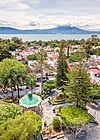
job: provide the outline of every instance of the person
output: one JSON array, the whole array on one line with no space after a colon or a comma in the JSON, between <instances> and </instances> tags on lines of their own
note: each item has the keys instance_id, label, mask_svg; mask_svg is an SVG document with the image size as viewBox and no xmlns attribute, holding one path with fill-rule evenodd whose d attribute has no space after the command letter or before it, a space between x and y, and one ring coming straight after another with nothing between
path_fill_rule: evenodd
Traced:
<instances>
[{"instance_id":1,"label":"person","mask_svg":"<svg viewBox=\"0 0 100 140\"><path fill-rule=\"evenodd\" d=\"M48 126L47 125L46 121L44 121L44 127Z\"/></svg>"},{"instance_id":2,"label":"person","mask_svg":"<svg viewBox=\"0 0 100 140\"><path fill-rule=\"evenodd\" d=\"M53 110L54 114L55 112L55 107Z\"/></svg>"},{"instance_id":3,"label":"person","mask_svg":"<svg viewBox=\"0 0 100 140\"><path fill-rule=\"evenodd\" d=\"M50 97L48 101L49 103L50 104L51 104Z\"/></svg>"},{"instance_id":4,"label":"person","mask_svg":"<svg viewBox=\"0 0 100 140\"><path fill-rule=\"evenodd\" d=\"M96 118L96 110L94 113L94 118Z\"/></svg>"}]
</instances>

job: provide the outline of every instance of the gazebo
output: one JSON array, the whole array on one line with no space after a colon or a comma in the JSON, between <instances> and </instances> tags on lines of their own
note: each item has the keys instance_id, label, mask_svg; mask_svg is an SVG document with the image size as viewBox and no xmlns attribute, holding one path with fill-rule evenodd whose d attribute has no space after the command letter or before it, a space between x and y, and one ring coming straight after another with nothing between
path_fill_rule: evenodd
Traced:
<instances>
[{"instance_id":1,"label":"gazebo","mask_svg":"<svg viewBox=\"0 0 100 140\"><path fill-rule=\"evenodd\" d=\"M23 106L23 112L29 110L30 109L34 111L38 114L41 115L42 113L42 111L43 109L41 104L42 100L40 96L36 95L34 95L30 90L30 92L19 100L19 104L22 108Z\"/></svg>"}]
</instances>

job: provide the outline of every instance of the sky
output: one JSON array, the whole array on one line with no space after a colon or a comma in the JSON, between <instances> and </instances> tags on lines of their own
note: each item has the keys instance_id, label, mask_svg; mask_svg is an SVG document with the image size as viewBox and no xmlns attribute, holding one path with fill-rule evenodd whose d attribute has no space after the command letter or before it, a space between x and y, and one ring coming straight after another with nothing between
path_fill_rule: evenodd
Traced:
<instances>
[{"instance_id":1,"label":"sky","mask_svg":"<svg viewBox=\"0 0 100 140\"><path fill-rule=\"evenodd\" d=\"M58 26L74 26L78 27L82 29L91 30L100 30L100 0L0 0L0 27L13 27L19 29L45 29L52 28Z\"/></svg>"}]
</instances>

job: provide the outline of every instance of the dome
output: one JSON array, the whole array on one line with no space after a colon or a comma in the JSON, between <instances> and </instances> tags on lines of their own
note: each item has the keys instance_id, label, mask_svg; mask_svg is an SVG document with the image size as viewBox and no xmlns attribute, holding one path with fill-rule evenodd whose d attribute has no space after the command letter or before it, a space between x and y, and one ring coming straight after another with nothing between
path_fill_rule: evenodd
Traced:
<instances>
[{"instance_id":1,"label":"dome","mask_svg":"<svg viewBox=\"0 0 100 140\"><path fill-rule=\"evenodd\" d=\"M32 92L29 92L29 93L20 99L19 102L20 106L27 108L34 108L38 106L41 102L42 101L41 97L37 95L33 95Z\"/></svg>"}]
</instances>

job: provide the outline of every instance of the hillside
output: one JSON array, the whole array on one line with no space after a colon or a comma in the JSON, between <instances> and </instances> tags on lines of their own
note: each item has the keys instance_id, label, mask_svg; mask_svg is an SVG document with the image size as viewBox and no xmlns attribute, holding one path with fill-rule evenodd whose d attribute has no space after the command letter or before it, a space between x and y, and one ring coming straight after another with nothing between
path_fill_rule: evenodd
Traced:
<instances>
[{"instance_id":1,"label":"hillside","mask_svg":"<svg viewBox=\"0 0 100 140\"><path fill-rule=\"evenodd\" d=\"M0 34L99 34L100 32L98 31L91 31L83 30L73 26L74 27L66 26L59 26L54 28L48 29L41 29L27 30L21 30L9 27L0 27Z\"/></svg>"}]
</instances>

